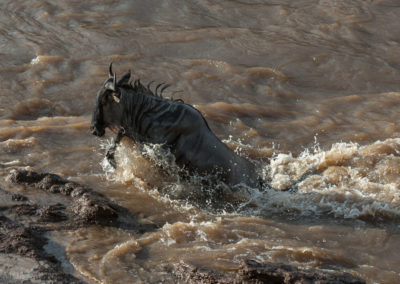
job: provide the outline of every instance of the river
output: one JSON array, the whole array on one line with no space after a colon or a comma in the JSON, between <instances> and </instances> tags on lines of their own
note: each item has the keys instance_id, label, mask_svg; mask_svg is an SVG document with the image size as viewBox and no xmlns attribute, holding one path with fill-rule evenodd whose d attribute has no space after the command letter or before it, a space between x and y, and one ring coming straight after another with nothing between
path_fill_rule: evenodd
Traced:
<instances>
[{"instance_id":1,"label":"river","mask_svg":"<svg viewBox=\"0 0 400 284\"><path fill-rule=\"evenodd\" d=\"M65 254L76 274L90 283L172 282L173 278L165 271L165 266L182 260L217 271L229 271L238 267L241 259L286 263L303 268L315 268L349 272L371 283L400 283L400 190L400 4L393 0L310 0L216 1L200 0L178 1L106 1L36 1L4 0L0 5L0 187L11 188L6 179L12 169L23 168L43 172L53 172L72 180L89 185L137 215L141 224L155 224L159 229L145 232L94 226L48 236L66 250ZM199 109L217 136L239 153L256 163L262 176L276 189L265 192L251 191L249 199L234 207L227 203L216 209L211 201L197 202L187 194L198 190L195 185L180 181L178 176L166 174L156 166L164 161L154 145L146 145L139 150L132 142L124 140L117 152L117 170L112 170L104 159L105 150L114 136L109 130L105 138L98 138L90 134L89 127L97 92L107 77L110 61L119 77L131 68L133 77L145 83L152 81L171 83L164 95L180 98ZM283 191L296 181L298 189L294 192Z\"/></svg>"}]
</instances>

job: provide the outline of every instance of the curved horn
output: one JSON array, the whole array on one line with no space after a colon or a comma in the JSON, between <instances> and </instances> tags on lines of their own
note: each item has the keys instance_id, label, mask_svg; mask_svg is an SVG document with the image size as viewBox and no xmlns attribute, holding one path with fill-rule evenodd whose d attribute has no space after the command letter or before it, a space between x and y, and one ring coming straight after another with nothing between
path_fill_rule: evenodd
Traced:
<instances>
[{"instance_id":1,"label":"curved horn","mask_svg":"<svg viewBox=\"0 0 400 284\"><path fill-rule=\"evenodd\" d=\"M117 90L116 85L117 87L116 73L114 73L113 76L113 90L116 91Z\"/></svg>"},{"instance_id":2,"label":"curved horn","mask_svg":"<svg viewBox=\"0 0 400 284\"><path fill-rule=\"evenodd\" d=\"M112 66L113 63L111 62L109 66L109 78L112 78L113 77Z\"/></svg>"},{"instance_id":3,"label":"curved horn","mask_svg":"<svg viewBox=\"0 0 400 284\"><path fill-rule=\"evenodd\" d=\"M115 73L106 81L104 86L105 88L115 92L117 90L116 86L117 88L116 81L116 73Z\"/></svg>"}]
</instances>

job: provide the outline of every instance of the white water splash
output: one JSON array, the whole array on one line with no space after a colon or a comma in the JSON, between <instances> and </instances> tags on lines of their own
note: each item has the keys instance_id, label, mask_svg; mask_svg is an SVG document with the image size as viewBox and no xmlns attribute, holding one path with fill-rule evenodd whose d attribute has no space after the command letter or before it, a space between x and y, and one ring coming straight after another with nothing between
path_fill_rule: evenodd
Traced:
<instances>
[{"instance_id":1,"label":"white water splash","mask_svg":"<svg viewBox=\"0 0 400 284\"><path fill-rule=\"evenodd\" d=\"M400 157L395 155L400 147L400 139L389 139L383 142L379 141L371 145L361 146L355 143L335 143L330 149L323 151L319 146L317 142L313 148L304 150L297 158L290 153L286 154L282 153L276 155L271 159L269 164L264 164L261 170L274 189L262 193L256 189L243 188L235 193L237 199L227 194L227 203L241 201L236 210L241 213L251 208L250 212L263 215L276 214L289 214L305 216L314 215L328 215L337 218L387 218L391 219L400 217L400 199L399 190L400 178L393 174L390 179L385 173L392 171L400 171ZM118 166L115 171L104 158L102 165L108 179L118 182L140 184L146 188L161 190L164 195L173 199L183 199L204 194L200 177L195 177L190 181L182 182L178 174L178 169L174 163L174 157L159 145L134 145L130 143L122 143L117 148L115 156ZM295 184L297 191L293 192L283 191ZM108 141L104 148L110 147L112 142ZM391 169L398 162L398 168Z\"/></svg>"},{"instance_id":2,"label":"white water splash","mask_svg":"<svg viewBox=\"0 0 400 284\"><path fill-rule=\"evenodd\" d=\"M279 154L273 158L268 166L272 186L276 189L287 189L301 177L308 173L305 179L297 184L298 191L294 193L270 190L256 202L259 210L266 214L288 212L303 215L331 215L338 218L386 218L391 219L400 217L400 197L399 190L400 178L395 175L388 177L385 173L400 170L399 168L392 169L396 164L400 165L400 157L394 154L400 146L400 139L389 139L383 142L379 141L371 145L363 146L353 143L339 143L332 145L331 149L324 151L317 147L310 151L306 150L297 157L293 157L292 154Z\"/></svg>"}]
</instances>

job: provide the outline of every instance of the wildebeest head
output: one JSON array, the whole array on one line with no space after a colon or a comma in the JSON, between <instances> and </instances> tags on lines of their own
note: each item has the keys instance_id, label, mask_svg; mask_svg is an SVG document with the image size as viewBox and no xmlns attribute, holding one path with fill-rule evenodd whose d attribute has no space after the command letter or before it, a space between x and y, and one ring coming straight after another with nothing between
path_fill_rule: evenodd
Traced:
<instances>
[{"instance_id":1,"label":"wildebeest head","mask_svg":"<svg viewBox=\"0 0 400 284\"><path fill-rule=\"evenodd\" d=\"M109 127L110 129L114 126L120 126L122 115L122 108L120 103L121 99L121 91L120 87L128 83L130 78L130 72L131 71L127 72L117 83L116 74L112 72L112 62L109 67L109 77L104 83L102 87L99 91L97 97L96 107L93 113L92 118L91 127L90 127L92 134L100 137L105 134L105 128Z\"/></svg>"}]
</instances>

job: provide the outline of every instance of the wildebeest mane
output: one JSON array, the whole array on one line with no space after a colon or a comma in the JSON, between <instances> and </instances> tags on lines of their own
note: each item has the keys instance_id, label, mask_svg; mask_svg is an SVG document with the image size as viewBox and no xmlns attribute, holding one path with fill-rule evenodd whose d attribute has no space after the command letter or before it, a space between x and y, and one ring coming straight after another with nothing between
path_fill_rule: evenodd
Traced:
<instances>
[{"instance_id":1,"label":"wildebeest mane","mask_svg":"<svg viewBox=\"0 0 400 284\"><path fill-rule=\"evenodd\" d=\"M136 80L117 85L122 95L121 98L121 102L124 106L123 111L124 113L123 118L127 125L131 125L136 129L135 133L137 137L131 137L137 140L146 140L139 134L141 133L142 121L143 117L150 111L154 111L156 109L160 109L166 108L172 104L179 103L184 103L184 101L180 99L176 99L165 97L163 97L163 91L171 85L163 83L159 84L152 90L151 86L154 81L152 81L145 86L141 83L140 79L134 79ZM207 127L209 126L205 120Z\"/></svg>"},{"instance_id":2,"label":"wildebeest mane","mask_svg":"<svg viewBox=\"0 0 400 284\"><path fill-rule=\"evenodd\" d=\"M140 79L135 79L137 80L132 81L128 84L121 86L135 93L140 93L145 95L149 95L163 99L168 99L172 101L185 103L182 99L174 99L173 97L169 98L163 97L163 93L167 88L171 86L170 84L162 83L158 84L155 88L153 92L151 89L151 85L156 81L150 81L147 85L147 86L143 85L140 81Z\"/></svg>"}]
</instances>

